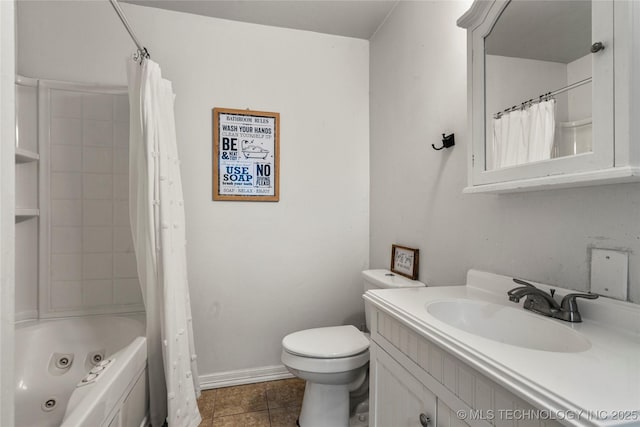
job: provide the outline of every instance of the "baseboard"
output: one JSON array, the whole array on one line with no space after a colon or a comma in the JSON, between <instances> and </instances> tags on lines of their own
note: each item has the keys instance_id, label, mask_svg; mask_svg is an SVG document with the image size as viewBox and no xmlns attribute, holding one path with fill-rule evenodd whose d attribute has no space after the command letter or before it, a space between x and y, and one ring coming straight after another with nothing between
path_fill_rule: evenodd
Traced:
<instances>
[{"instance_id":1,"label":"baseboard","mask_svg":"<svg viewBox=\"0 0 640 427\"><path fill-rule=\"evenodd\" d=\"M17 312L14 314L14 318L15 322L20 322L30 320L34 320L38 319L38 311L36 310L28 310L26 311Z\"/></svg>"},{"instance_id":2,"label":"baseboard","mask_svg":"<svg viewBox=\"0 0 640 427\"><path fill-rule=\"evenodd\" d=\"M200 386L203 390L219 388L238 385L269 381L295 377L282 365L270 366L248 369L222 372L213 374L199 375Z\"/></svg>"}]
</instances>

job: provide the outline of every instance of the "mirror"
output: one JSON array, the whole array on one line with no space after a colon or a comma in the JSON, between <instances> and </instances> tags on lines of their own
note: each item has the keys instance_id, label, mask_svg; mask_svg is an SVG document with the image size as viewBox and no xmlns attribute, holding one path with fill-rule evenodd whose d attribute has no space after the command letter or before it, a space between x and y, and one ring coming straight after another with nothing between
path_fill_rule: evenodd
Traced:
<instances>
[{"instance_id":1,"label":"mirror","mask_svg":"<svg viewBox=\"0 0 640 427\"><path fill-rule=\"evenodd\" d=\"M592 151L592 36L592 21L591 1L575 0L542 1L512 0L504 8L484 41L485 69L485 170L501 169L529 163L551 161L556 158L578 155Z\"/></svg>"}]
</instances>

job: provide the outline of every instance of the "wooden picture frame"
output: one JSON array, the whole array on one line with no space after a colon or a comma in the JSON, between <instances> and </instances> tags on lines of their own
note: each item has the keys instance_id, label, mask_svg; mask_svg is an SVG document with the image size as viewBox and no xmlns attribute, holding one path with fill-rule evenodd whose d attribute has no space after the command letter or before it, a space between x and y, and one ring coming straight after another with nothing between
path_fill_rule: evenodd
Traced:
<instances>
[{"instance_id":1,"label":"wooden picture frame","mask_svg":"<svg viewBox=\"0 0 640 427\"><path fill-rule=\"evenodd\" d=\"M275 202L279 201L279 136L280 118L279 113L221 108L213 108L213 201L262 201Z\"/></svg>"},{"instance_id":2,"label":"wooden picture frame","mask_svg":"<svg viewBox=\"0 0 640 427\"><path fill-rule=\"evenodd\" d=\"M412 280L417 280L418 276L419 260L419 249L416 249L394 244L392 246L391 261L391 265L390 269L392 272L408 278Z\"/></svg>"}]
</instances>

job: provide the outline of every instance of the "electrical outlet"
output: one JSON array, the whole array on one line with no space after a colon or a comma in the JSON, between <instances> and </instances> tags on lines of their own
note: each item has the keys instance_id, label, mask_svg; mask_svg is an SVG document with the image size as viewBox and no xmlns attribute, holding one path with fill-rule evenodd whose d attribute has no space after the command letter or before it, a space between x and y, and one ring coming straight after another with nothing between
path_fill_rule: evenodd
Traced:
<instances>
[{"instance_id":1,"label":"electrical outlet","mask_svg":"<svg viewBox=\"0 0 640 427\"><path fill-rule=\"evenodd\" d=\"M593 248L591 251L591 292L604 296L618 299L623 301L627 299L628 277L628 253L621 251L605 249L599 249Z\"/></svg>"}]
</instances>

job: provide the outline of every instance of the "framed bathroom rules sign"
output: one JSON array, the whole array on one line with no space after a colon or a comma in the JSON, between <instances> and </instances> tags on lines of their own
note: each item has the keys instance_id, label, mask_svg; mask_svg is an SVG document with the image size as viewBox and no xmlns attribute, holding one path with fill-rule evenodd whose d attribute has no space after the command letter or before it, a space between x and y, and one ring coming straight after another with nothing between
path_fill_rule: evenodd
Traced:
<instances>
[{"instance_id":1,"label":"framed bathroom rules sign","mask_svg":"<svg viewBox=\"0 0 640 427\"><path fill-rule=\"evenodd\" d=\"M221 108L213 108L213 200L248 201L279 201L279 113Z\"/></svg>"}]
</instances>

